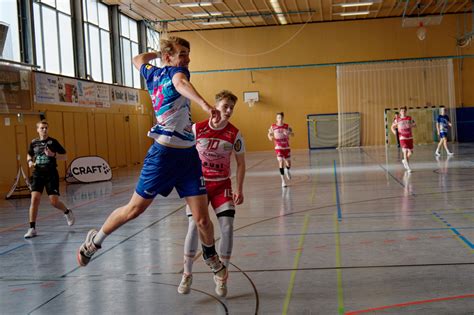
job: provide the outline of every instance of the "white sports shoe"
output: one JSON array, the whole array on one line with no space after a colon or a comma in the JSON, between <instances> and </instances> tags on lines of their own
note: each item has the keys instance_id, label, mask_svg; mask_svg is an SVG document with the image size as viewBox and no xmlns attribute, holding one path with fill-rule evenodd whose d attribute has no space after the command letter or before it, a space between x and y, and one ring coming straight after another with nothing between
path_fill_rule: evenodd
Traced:
<instances>
[{"instance_id":1,"label":"white sports shoe","mask_svg":"<svg viewBox=\"0 0 474 315\"><path fill-rule=\"evenodd\" d=\"M188 275L187 274L183 274L182 278L177 290L179 294L189 294L191 289L192 281L192 274Z\"/></svg>"},{"instance_id":2,"label":"white sports shoe","mask_svg":"<svg viewBox=\"0 0 474 315\"><path fill-rule=\"evenodd\" d=\"M286 172L286 178L289 180L291 180L291 174L289 169L287 167Z\"/></svg>"},{"instance_id":3,"label":"white sports shoe","mask_svg":"<svg viewBox=\"0 0 474 315\"><path fill-rule=\"evenodd\" d=\"M452 156L455 154L452 152L447 152L448 156Z\"/></svg>"},{"instance_id":4,"label":"white sports shoe","mask_svg":"<svg viewBox=\"0 0 474 315\"><path fill-rule=\"evenodd\" d=\"M77 252L77 260L80 266L85 266L90 262L91 258L95 253L97 250L101 248L101 246L100 245L96 245L93 241L93 239L98 232L94 229L91 229L88 233L84 242L80 247Z\"/></svg>"},{"instance_id":5,"label":"white sports shoe","mask_svg":"<svg viewBox=\"0 0 474 315\"><path fill-rule=\"evenodd\" d=\"M227 278L227 273L225 277L226 278L221 278L215 275L214 276L214 281L216 285L215 291L218 296L221 297L225 297L227 294L227 284L226 286Z\"/></svg>"},{"instance_id":6,"label":"white sports shoe","mask_svg":"<svg viewBox=\"0 0 474 315\"><path fill-rule=\"evenodd\" d=\"M283 187L281 188L286 188L287 186L287 184L285 180L283 178L282 182L281 186Z\"/></svg>"},{"instance_id":7,"label":"white sports shoe","mask_svg":"<svg viewBox=\"0 0 474 315\"><path fill-rule=\"evenodd\" d=\"M437 150L435 153L435 156L440 156L441 155ZM448 152L448 154L449 154L449 153Z\"/></svg>"},{"instance_id":8,"label":"white sports shoe","mask_svg":"<svg viewBox=\"0 0 474 315\"><path fill-rule=\"evenodd\" d=\"M31 238L36 237L37 233L35 228L29 228L27 232L24 236L25 239L27 239Z\"/></svg>"},{"instance_id":9,"label":"white sports shoe","mask_svg":"<svg viewBox=\"0 0 474 315\"><path fill-rule=\"evenodd\" d=\"M74 214L73 214L72 210L69 209L69 212L66 214L64 214L65 219L66 218L68 226L72 226L74 224L75 220Z\"/></svg>"}]
</instances>

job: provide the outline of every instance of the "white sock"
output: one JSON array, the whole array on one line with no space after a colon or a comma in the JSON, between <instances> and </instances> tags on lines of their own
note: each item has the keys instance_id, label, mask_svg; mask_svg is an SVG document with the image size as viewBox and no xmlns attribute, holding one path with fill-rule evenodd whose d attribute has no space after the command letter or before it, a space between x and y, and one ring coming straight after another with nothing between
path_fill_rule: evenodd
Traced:
<instances>
[{"instance_id":1,"label":"white sock","mask_svg":"<svg viewBox=\"0 0 474 315\"><path fill-rule=\"evenodd\" d=\"M94 245L95 244L101 246L101 245L108 235L103 232L103 228L102 227L94 237L93 240Z\"/></svg>"},{"instance_id":2,"label":"white sock","mask_svg":"<svg viewBox=\"0 0 474 315\"><path fill-rule=\"evenodd\" d=\"M219 224L221 232L221 239L219 243L219 251L221 260L225 267L228 267L229 261L232 253L233 245L233 225L234 217L223 216L218 218Z\"/></svg>"},{"instance_id":3,"label":"white sock","mask_svg":"<svg viewBox=\"0 0 474 315\"><path fill-rule=\"evenodd\" d=\"M184 245L184 273L188 274L192 274L193 258L195 257L199 242L198 230L192 216L188 216L188 229Z\"/></svg>"}]
</instances>

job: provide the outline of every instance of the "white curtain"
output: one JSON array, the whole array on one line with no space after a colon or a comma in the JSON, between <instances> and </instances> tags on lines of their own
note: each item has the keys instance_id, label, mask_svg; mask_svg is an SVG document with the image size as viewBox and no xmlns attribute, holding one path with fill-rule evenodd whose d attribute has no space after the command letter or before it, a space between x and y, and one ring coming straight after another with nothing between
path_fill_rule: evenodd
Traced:
<instances>
[{"instance_id":1,"label":"white curtain","mask_svg":"<svg viewBox=\"0 0 474 315\"><path fill-rule=\"evenodd\" d=\"M394 109L404 105L410 108L438 107L442 106L446 107L452 121L455 121L455 98L453 64L452 59L441 59L439 60L401 61L393 62L387 62L337 66L338 107L339 123L339 147L345 147L347 142L345 138L353 127L344 117L348 113L358 112L361 116L361 145L365 146L374 145L381 145L385 143L385 128L384 114L386 109Z\"/></svg>"}]
</instances>

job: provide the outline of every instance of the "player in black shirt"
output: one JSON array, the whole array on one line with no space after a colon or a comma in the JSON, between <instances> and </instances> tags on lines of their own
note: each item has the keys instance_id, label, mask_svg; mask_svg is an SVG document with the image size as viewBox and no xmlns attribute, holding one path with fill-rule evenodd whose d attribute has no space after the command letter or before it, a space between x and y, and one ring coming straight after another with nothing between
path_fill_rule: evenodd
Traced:
<instances>
[{"instance_id":1,"label":"player in black shirt","mask_svg":"<svg viewBox=\"0 0 474 315\"><path fill-rule=\"evenodd\" d=\"M69 226L73 225L75 220L72 211L66 207L64 203L59 200L59 175L57 169L56 159L65 158L66 151L57 140L48 136L48 123L44 120L37 123L37 131L40 137L33 140L29 147L27 156L28 166L33 169L31 184L31 202L29 210L29 217L30 227L24 237L31 238L36 236L36 227L35 225L41 196L45 187L51 203L55 207L63 212Z\"/></svg>"}]
</instances>

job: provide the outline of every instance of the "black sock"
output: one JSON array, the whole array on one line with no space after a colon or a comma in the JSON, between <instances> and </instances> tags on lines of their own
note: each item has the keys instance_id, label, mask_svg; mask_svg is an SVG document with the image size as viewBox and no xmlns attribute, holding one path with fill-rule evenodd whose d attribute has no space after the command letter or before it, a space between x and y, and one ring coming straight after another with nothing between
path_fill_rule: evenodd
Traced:
<instances>
[{"instance_id":1,"label":"black sock","mask_svg":"<svg viewBox=\"0 0 474 315\"><path fill-rule=\"evenodd\" d=\"M68 208L64 213L64 214L68 214L70 211Z\"/></svg>"},{"instance_id":2,"label":"black sock","mask_svg":"<svg viewBox=\"0 0 474 315\"><path fill-rule=\"evenodd\" d=\"M35 222L30 222L30 228L36 229L35 228Z\"/></svg>"},{"instance_id":3,"label":"black sock","mask_svg":"<svg viewBox=\"0 0 474 315\"><path fill-rule=\"evenodd\" d=\"M203 258L206 259L207 259L217 254L216 249L215 251L215 246L213 243L213 245L209 247L204 245L202 245L203 254Z\"/></svg>"},{"instance_id":4,"label":"black sock","mask_svg":"<svg viewBox=\"0 0 474 315\"><path fill-rule=\"evenodd\" d=\"M283 175L284 175L284 168L280 168L280 174Z\"/></svg>"},{"instance_id":5,"label":"black sock","mask_svg":"<svg viewBox=\"0 0 474 315\"><path fill-rule=\"evenodd\" d=\"M289 166L285 167L289 170L291 168Z\"/></svg>"}]
</instances>

